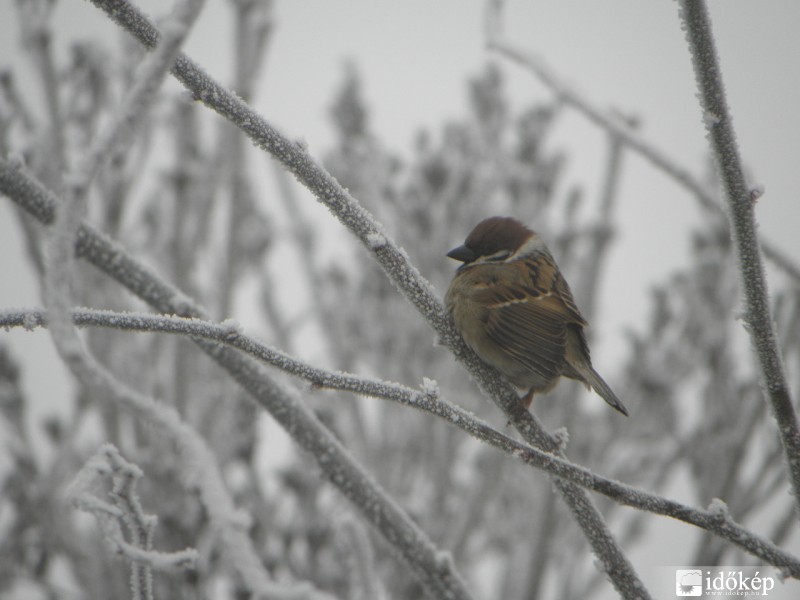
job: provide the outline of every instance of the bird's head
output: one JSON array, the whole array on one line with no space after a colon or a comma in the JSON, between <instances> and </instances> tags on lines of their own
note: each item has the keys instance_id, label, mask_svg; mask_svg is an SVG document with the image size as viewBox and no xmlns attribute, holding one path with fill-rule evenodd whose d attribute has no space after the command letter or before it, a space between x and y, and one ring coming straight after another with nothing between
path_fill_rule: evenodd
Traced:
<instances>
[{"instance_id":1,"label":"bird's head","mask_svg":"<svg viewBox=\"0 0 800 600\"><path fill-rule=\"evenodd\" d=\"M446 255L467 265L487 263L504 263L519 259L543 250L544 244L536 233L514 218L496 216L481 221L470 233L467 237L464 244L449 251Z\"/></svg>"}]
</instances>

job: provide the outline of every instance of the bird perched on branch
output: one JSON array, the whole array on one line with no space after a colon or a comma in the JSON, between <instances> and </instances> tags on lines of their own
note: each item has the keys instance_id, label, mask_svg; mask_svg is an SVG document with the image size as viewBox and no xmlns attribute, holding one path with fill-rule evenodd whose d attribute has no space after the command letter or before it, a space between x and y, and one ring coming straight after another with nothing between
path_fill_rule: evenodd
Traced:
<instances>
[{"instance_id":1,"label":"bird perched on branch","mask_svg":"<svg viewBox=\"0 0 800 600\"><path fill-rule=\"evenodd\" d=\"M545 393L553 389L562 376L579 381L593 389L611 406L627 417L628 410L592 366L584 329L587 323L578 310L569 287L543 240L519 221L508 217L491 217L479 223L468 236L464 244L450 251L447 256L463 263L458 269L446 294L445 302L464 341L482 360L495 368L512 384L527 391L520 401L528 408L535 393Z\"/></svg>"}]
</instances>

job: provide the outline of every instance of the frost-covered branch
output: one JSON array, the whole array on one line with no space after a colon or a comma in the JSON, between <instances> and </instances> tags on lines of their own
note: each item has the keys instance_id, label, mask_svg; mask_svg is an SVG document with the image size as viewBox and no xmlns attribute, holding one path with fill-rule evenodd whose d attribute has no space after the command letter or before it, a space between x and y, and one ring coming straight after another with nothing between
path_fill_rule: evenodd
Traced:
<instances>
[{"instance_id":1,"label":"frost-covered branch","mask_svg":"<svg viewBox=\"0 0 800 600\"><path fill-rule=\"evenodd\" d=\"M558 442L520 402L513 388L493 369L484 364L466 345L456 331L452 321L430 285L410 262L405 252L389 237L381 224L365 209L326 171L307 152L304 144L290 140L251 108L213 79L183 54L177 61L172 71L176 78L201 102L236 125L259 147L270 153L302 182L369 251L395 286L420 313L438 335L440 340L468 370L486 394L491 397L526 440L548 451L558 452ZM555 480L554 484L563 497L616 588L626 598L650 597L600 514L580 487L562 480ZM141 13L125 0L91 0L149 49L158 40L158 32Z\"/></svg>"},{"instance_id":2,"label":"frost-covered branch","mask_svg":"<svg viewBox=\"0 0 800 600\"><path fill-rule=\"evenodd\" d=\"M523 448L531 448L508 437L468 411L441 398L435 381L425 379L419 390L398 383L315 367L276 348L269 346L242 332L238 324L229 320L219 324L200 319L142 313L123 313L103 310L73 309L71 313L74 324L80 327L102 327L125 331L165 333L203 339L235 348L262 362L309 382L315 388L343 391L365 396L385 399L418 409L441 418L476 438L513 454ZM45 311L0 310L0 328L21 327L28 329L47 325L48 321ZM536 450L537 455L551 457L540 450Z\"/></svg>"},{"instance_id":3,"label":"frost-covered branch","mask_svg":"<svg viewBox=\"0 0 800 600\"><path fill-rule=\"evenodd\" d=\"M170 571L195 568L199 557L196 550L190 549L169 553L153 551L153 538L158 518L153 515L145 515L136 490L137 484L142 475L141 469L123 458L113 445L105 444L86 463L67 490L67 494L76 508L94 514L103 532L103 539L113 555L125 557L132 565L131 585L133 598L147 600L153 599L151 569ZM109 501L100 494L110 480L111 489L106 492ZM122 530L124 524L131 542L126 540Z\"/></svg>"},{"instance_id":4,"label":"frost-covered branch","mask_svg":"<svg viewBox=\"0 0 800 600\"><path fill-rule=\"evenodd\" d=\"M635 151L695 196L705 210L722 218L724 211L708 188L686 168L636 132L623 120L601 109L588 98L566 83L539 57L514 45L504 38L502 25L505 0L488 0L486 24L487 47L528 70L555 94L560 101L582 114L590 121L621 141L625 146ZM765 255L779 268L796 281L800 283L800 266L773 244L763 240L761 244Z\"/></svg>"},{"instance_id":5,"label":"frost-covered branch","mask_svg":"<svg viewBox=\"0 0 800 600\"><path fill-rule=\"evenodd\" d=\"M258 146L268 151L281 162L324 203L345 226L368 248L394 284L420 312L442 341L467 368L481 386L505 412L509 419L527 439L545 449L557 452L558 443L520 403L513 389L492 369L483 364L461 339L429 284L410 263L404 251L387 236L382 226L362 207L323 169L306 152L304 145L290 141L245 104L212 79L183 55L176 63L173 73L199 100L240 127ZM598 512L581 489L573 484L558 480L554 484L564 498L617 589L627 597L641 597L644 587ZM106 1L94 0L96 4L108 12L109 16L151 48L157 39L157 32L129 3L120 0Z\"/></svg>"},{"instance_id":6,"label":"frost-covered branch","mask_svg":"<svg viewBox=\"0 0 800 600\"><path fill-rule=\"evenodd\" d=\"M599 475L586 468L510 438L463 409L439 397L435 382L425 381L420 391L403 385L314 367L241 333L236 325L231 323L217 324L202 320L147 314L75 309L71 312L75 326L95 326L130 331L167 333L205 339L232 346L286 372L304 379L316 386L394 401L440 417L480 440L534 467L604 495L622 504L648 512L677 519L714 533L769 563L788 570L793 577L800 578L800 560L781 550L771 543L728 519L721 521L718 514L693 508L646 491ZM29 329L47 325L46 314L40 311L0 310L0 328L23 327Z\"/></svg>"},{"instance_id":7,"label":"frost-covered branch","mask_svg":"<svg viewBox=\"0 0 800 600\"><path fill-rule=\"evenodd\" d=\"M707 7L704 0L681 0L680 16L689 45L705 126L726 196L731 234L739 264L740 285L743 295L744 311L743 320L759 362L762 384L778 426L786 457L796 503L800 506L800 430L784 368L769 302L767 283L759 248L759 243L754 214L755 203L753 192L746 182L724 87Z\"/></svg>"},{"instance_id":8,"label":"frost-covered branch","mask_svg":"<svg viewBox=\"0 0 800 600\"><path fill-rule=\"evenodd\" d=\"M41 77L50 125L49 134L53 159L46 167L45 182L51 186L60 174L66 161L65 121L60 101L57 70L53 53L51 31L47 23L54 5L44 2L22 2L17 4L19 9L24 43L30 50L34 61L38 67L37 74Z\"/></svg>"},{"instance_id":9,"label":"frost-covered branch","mask_svg":"<svg viewBox=\"0 0 800 600\"><path fill-rule=\"evenodd\" d=\"M87 152L81 158L72 172L66 179L68 194L74 194L79 198L84 196L96 174L110 157L124 152L125 145L132 140L134 131L155 99L156 94L204 5L205 0L180 0L174 3L173 13L163 24L163 35L154 51L146 57L136 73L134 82L120 107L115 111L113 120L96 138Z\"/></svg>"},{"instance_id":10,"label":"frost-covered branch","mask_svg":"<svg viewBox=\"0 0 800 600\"><path fill-rule=\"evenodd\" d=\"M430 539L384 491L355 460L334 436L300 400L295 393L276 383L260 365L235 350L197 338L196 343L215 360L281 424L298 444L313 456L325 477L346 496L400 554L431 595L458 598L471 598L462 579L452 564ZM79 228L75 253L116 280L134 294L161 312L198 317L206 316L204 310L183 294L162 280L152 271L126 253L122 248L84 222ZM53 221L58 199L38 182L5 161L0 160L0 190L39 221L47 225Z\"/></svg>"},{"instance_id":11,"label":"frost-covered branch","mask_svg":"<svg viewBox=\"0 0 800 600\"><path fill-rule=\"evenodd\" d=\"M164 23L165 33L156 48L145 60L115 119L106 126L91 145L90 149L79 159L77 167L66 175L64 201L56 206L56 214L48 234L45 261L44 297L51 319L50 329L57 349L63 358L86 385L102 387L112 379L98 372L93 359L83 348L67 313L71 300L71 285L74 258L73 251L83 215L86 211L85 200L86 191L105 158L130 137L131 131L153 100L192 25L199 14L204 0L182 0L176 3L174 14Z\"/></svg>"}]
</instances>

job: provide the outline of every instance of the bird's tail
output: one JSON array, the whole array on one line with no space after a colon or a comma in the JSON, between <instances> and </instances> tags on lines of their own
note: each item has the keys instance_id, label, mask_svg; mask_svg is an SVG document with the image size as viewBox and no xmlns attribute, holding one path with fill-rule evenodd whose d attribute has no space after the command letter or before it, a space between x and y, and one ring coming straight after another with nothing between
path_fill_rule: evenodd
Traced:
<instances>
[{"instance_id":1,"label":"bird's tail","mask_svg":"<svg viewBox=\"0 0 800 600\"><path fill-rule=\"evenodd\" d=\"M621 401L597 372L589 365L581 374L585 377L586 381L596 393L602 397L608 404L624 415L628 417L628 411Z\"/></svg>"}]
</instances>

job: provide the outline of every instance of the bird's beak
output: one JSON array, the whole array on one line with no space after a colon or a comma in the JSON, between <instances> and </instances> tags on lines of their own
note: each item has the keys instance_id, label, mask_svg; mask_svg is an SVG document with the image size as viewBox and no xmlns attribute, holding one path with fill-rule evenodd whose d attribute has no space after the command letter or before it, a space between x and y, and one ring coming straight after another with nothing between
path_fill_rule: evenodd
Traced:
<instances>
[{"instance_id":1,"label":"bird's beak","mask_svg":"<svg viewBox=\"0 0 800 600\"><path fill-rule=\"evenodd\" d=\"M447 257L460 261L464 263L468 263L472 262L478 258L474 251L469 248L465 245L462 245L453 249L447 253Z\"/></svg>"}]
</instances>

